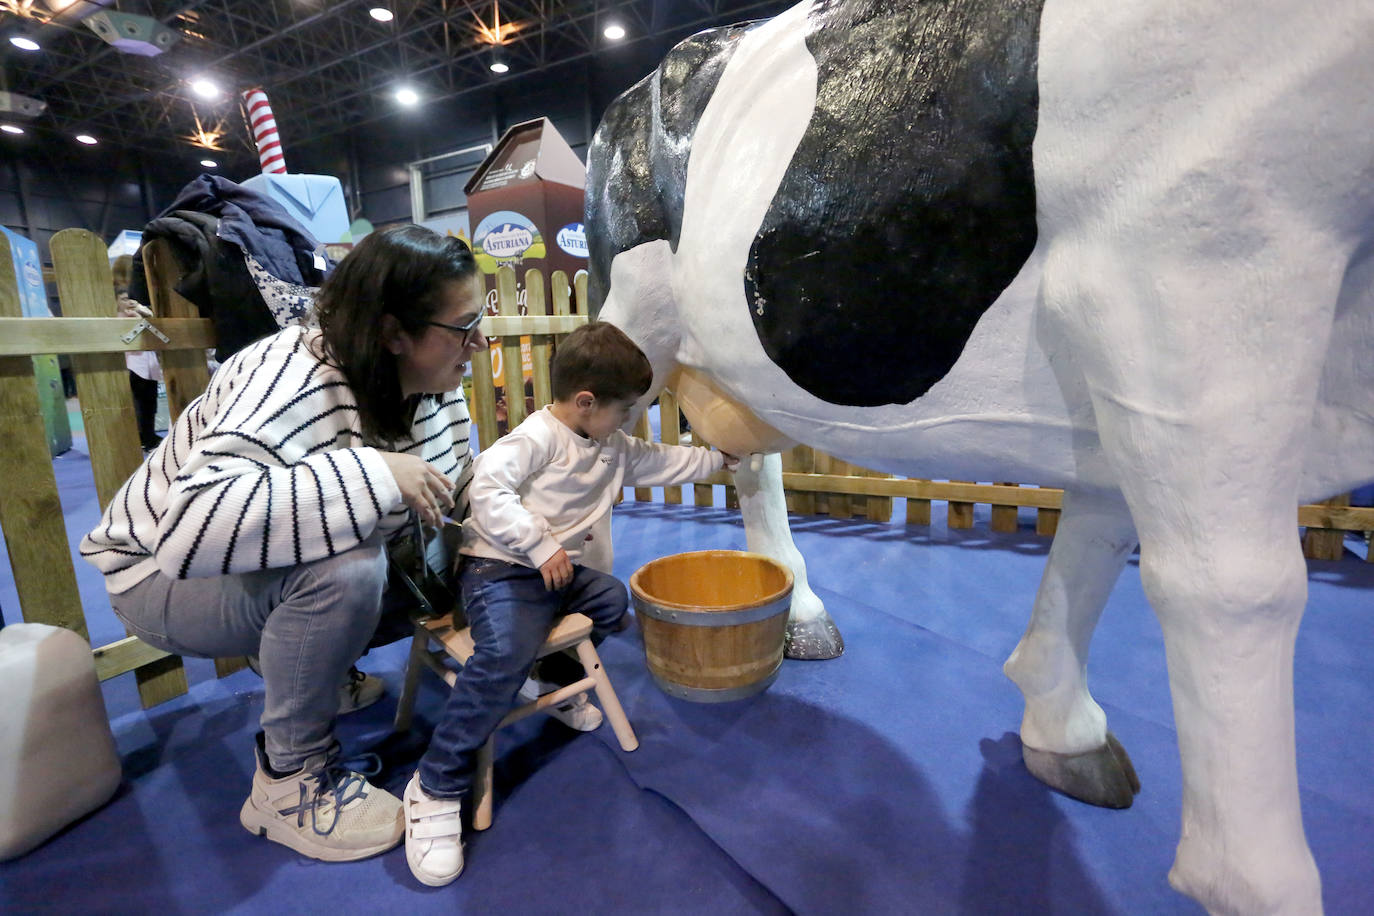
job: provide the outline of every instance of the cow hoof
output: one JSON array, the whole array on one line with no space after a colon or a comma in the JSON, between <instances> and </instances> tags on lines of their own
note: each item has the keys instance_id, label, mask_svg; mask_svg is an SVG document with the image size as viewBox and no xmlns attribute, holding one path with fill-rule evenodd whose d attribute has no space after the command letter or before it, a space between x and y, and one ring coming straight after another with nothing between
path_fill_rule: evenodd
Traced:
<instances>
[{"instance_id":1,"label":"cow hoof","mask_svg":"<svg viewBox=\"0 0 1374 916\"><path fill-rule=\"evenodd\" d=\"M1140 782L1128 755L1114 735L1108 731L1105 745L1095 750L1078 754L1064 754L1034 749L1023 745L1023 759L1028 769L1037 779L1073 798L1101 807L1126 808L1131 806L1134 795L1140 791Z\"/></svg>"},{"instance_id":2,"label":"cow hoof","mask_svg":"<svg viewBox=\"0 0 1374 916\"><path fill-rule=\"evenodd\" d=\"M833 621L827 613L805 622L789 621L787 626L784 646L786 658L808 660L824 660L840 656L844 650L844 641Z\"/></svg>"}]
</instances>

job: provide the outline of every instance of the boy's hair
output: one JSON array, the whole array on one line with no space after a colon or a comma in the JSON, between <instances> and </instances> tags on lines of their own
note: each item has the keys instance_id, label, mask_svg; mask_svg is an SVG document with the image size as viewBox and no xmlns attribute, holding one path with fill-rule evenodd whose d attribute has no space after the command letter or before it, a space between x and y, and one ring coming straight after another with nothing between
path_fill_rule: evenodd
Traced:
<instances>
[{"instance_id":1,"label":"boy's hair","mask_svg":"<svg viewBox=\"0 0 1374 916\"><path fill-rule=\"evenodd\" d=\"M569 401L581 390L588 390L599 400L634 401L648 391L652 383L652 368L648 359L636 344L616 326L605 322L596 321L578 328L560 341L551 365L551 384L553 397L560 401Z\"/></svg>"}]
</instances>

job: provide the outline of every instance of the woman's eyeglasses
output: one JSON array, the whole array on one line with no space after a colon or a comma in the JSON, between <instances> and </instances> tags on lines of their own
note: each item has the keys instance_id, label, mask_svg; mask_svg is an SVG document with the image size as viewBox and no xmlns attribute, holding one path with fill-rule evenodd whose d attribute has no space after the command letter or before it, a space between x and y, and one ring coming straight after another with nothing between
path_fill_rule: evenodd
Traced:
<instances>
[{"instance_id":1,"label":"woman's eyeglasses","mask_svg":"<svg viewBox=\"0 0 1374 916\"><path fill-rule=\"evenodd\" d=\"M423 324L439 327L461 335L463 347L469 345L484 314L480 310L471 321L463 325L455 325L429 320L422 321Z\"/></svg>"}]
</instances>

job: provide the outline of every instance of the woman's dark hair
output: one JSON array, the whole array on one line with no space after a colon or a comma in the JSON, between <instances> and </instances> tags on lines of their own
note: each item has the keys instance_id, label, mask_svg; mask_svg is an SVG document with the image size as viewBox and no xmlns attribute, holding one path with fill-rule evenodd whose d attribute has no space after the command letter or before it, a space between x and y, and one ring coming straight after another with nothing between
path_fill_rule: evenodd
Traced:
<instances>
[{"instance_id":1,"label":"woman's dark hair","mask_svg":"<svg viewBox=\"0 0 1374 916\"><path fill-rule=\"evenodd\" d=\"M469 247L460 239L443 236L417 225L404 225L370 233L343 259L325 281L316 297L316 312L322 333L323 357L342 371L356 397L363 434L369 440L397 441L409 432L412 419L400 387L397 359L383 344L382 316L392 314L402 330L416 337L427 329L424 322L433 318L440 306L440 296L445 283L471 277L477 269Z\"/></svg>"},{"instance_id":2,"label":"woman's dark hair","mask_svg":"<svg viewBox=\"0 0 1374 916\"><path fill-rule=\"evenodd\" d=\"M652 383L652 366L643 351L619 328L606 322L595 321L578 328L561 340L551 365L551 386L554 399L566 401L574 397L578 391L587 390L600 400L634 401L648 391Z\"/></svg>"}]
</instances>

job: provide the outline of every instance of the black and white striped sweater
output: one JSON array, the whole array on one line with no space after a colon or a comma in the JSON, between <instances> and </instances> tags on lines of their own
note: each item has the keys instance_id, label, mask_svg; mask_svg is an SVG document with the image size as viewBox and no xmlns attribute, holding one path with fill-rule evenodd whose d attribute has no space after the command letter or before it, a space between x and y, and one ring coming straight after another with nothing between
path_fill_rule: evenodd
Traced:
<instances>
[{"instance_id":1,"label":"black and white striped sweater","mask_svg":"<svg viewBox=\"0 0 1374 916\"><path fill-rule=\"evenodd\" d=\"M162 443L122 487L106 509L99 525L80 542L81 555L103 572L109 592L120 594L157 570L174 578L204 577L297 565L351 549L378 530L390 534L400 529L408 516L398 486L377 449L363 441L355 399L341 372L323 363L307 345L318 338L318 330L292 327L240 350L214 374L206 391L186 408ZM421 399L408 439L386 446L386 450L416 454L459 483L457 497L463 503L470 473L469 414L460 390Z\"/></svg>"}]
</instances>

